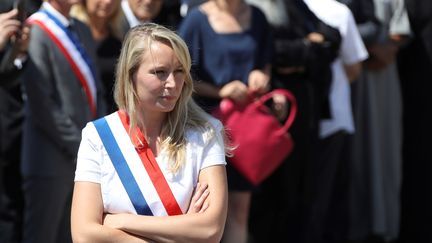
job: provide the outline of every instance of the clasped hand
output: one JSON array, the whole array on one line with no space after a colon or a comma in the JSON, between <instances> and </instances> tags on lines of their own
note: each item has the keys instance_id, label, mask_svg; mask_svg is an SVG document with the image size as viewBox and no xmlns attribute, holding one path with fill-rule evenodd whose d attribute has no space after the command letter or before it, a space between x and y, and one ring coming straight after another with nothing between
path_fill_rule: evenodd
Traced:
<instances>
[{"instance_id":1,"label":"clasped hand","mask_svg":"<svg viewBox=\"0 0 432 243\"><path fill-rule=\"evenodd\" d=\"M198 182L193 194L188 210L186 214L202 213L206 211L210 205L209 198L208 200L209 192L207 183L200 183ZM122 214L104 214L103 221L103 225L116 229L121 229L123 220Z\"/></svg>"}]
</instances>

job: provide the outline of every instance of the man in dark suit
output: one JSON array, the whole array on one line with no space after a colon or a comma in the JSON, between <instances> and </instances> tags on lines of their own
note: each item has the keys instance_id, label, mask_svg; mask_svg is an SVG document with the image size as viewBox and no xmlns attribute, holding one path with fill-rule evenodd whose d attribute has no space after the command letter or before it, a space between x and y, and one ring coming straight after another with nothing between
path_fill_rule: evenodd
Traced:
<instances>
[{"instance_id":1,"label":"man in dark suit","mask_svg":"<svg viewBox=\"0 0 432 243\"><path fill-rule=\"evenodd\" d=\"M20 163L21 135L23 118L21 84L19 81L19 76L25 64L25 59L29 38L29 28L16 19L18 14L17 10L1 10L0 13L0 234L4 242L12 243L16 243L20 242L22 218L23 197L21 190L21 178L19 169ZM12 3L3 5L4 9L11 9Z\"/></svg>"},{"instance_id":2,"label":"man in dark suit","mask_svg":"<svg viewBox=\"0 0 432 243\"><path fill-rule=\"evenodd\" d=\"M77 152L81 138L81 131L87 122L105 114L105 105L100 82L94 62L95 58L93 40L89 28L84 24L75 19L70 18L69 13L71 6L80 0L48 0L43 3L41 9L30 17L28 21L32 26L30 44L28 54L28 61L24 77L24 85L27 96L25 104L25 120L23 128L22 164L23 188L25 202L23 236L23 242L42 242L46 243L71 242L70 225L70 208Z\"/></svg>"},{"instance_id":3,"label":"man in dark suit","mask_svg":"<svg viewBox=\"0 0 432 243\"><path fill-rule=\"evenodd\" d=\"M402 91L403 109L403 162L401 226L401 243L432 242L431 224L432 212L432 168L431 143L432 131L431 127L432 121L430 91L430 85L432 78L432 1L416 0L405 0L413 35L412 41L400 51L398 58L399 69Z\"/></svg>"}]
</instances>

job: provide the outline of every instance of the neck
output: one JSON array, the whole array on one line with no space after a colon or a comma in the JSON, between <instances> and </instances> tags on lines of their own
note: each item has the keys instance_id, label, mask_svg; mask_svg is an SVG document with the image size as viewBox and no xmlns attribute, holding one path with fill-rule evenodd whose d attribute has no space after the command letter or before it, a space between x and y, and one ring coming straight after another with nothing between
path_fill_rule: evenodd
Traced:
<instances>
[{"instance_id":1,"label":"neck","mask_svg":"<svg viewBox=\"0 0 432 243\"><path fill-rule=\"evenodd\" d=\"M146 139L150 140L149 143L156 141L160 134L162 129L162 125L166 117L166 113L157 113L149 112L147 113L141 113L141 114L138 121L139 125L140 128L146 138Z\"/></svg>"},{"instance_id":2,"label":"neck","mask_svg":"<svg viewBox=\"0 0 432 243\"><path fill-rule=\"evenodd\" d=\"M71 4L66 1L52 0L47 1L50 3L52 7L62 14L64 16L67 18L71 17L70 16L69 13L72 6L72 4Z\"/></svg>"},{"instance_id":3,"label":"neck","mask_svg":"<svg viewBox=\"0 0 432 243\"><path fill-rule=\"evenodd\" d=\"M109 27L106 21L103 19L95 17L89 16L90 19L89 24L92 34L95 40L101 40L108 36L109 31Z\"/></svg>"},{"instance_id":4,"label":"neck","mask_svg":"<svg viewBox=\"0 0 432 243\"><path fill-rule=\"evenodd\" d=\"M238 13L243 10L246 5L244 1L245 0L216 0L215 3L219 10L229 12L234 14Z\"/></svg>"}]
</instances>

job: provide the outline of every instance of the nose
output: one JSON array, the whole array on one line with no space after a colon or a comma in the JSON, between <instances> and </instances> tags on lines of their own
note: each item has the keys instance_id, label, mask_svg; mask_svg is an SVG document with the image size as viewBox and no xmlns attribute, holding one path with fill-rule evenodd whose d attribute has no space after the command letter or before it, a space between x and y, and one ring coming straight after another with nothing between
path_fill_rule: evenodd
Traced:
<instances>
[{"instance_id":1,"label":"nose","mask_svg":"<svg viewBox=\"0 0 432 243\"><path fill-rule=\"evenodd\" d=\"M176 85L175 77L174 72L171 72L168 76L164 83L164 86L167 88L174 88Z\"/></svg>"}]
</instances>

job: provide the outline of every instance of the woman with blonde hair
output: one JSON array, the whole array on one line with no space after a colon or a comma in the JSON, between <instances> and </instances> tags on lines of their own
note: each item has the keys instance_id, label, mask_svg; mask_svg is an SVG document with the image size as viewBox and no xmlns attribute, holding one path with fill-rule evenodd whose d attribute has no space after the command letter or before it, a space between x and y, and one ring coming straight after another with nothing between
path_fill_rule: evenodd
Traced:
<instances>
[{"instance_id":1,"label":"woman with blonde hair","mask_svg":"<svg viewBox=\"0 0 432 243\"><path fill-rule=\"evenodd\" d=\"M114 75L115 65L119 56L123 38L121 30L121 25L122 13L120 5L121 1L119 0L83 0L82 3L74 5L71 10L71 16L75 17L88 25L91 31L93 39L95 40L97 58L96 62L105 90L105 98L108 103L108 113L114 112L117 108L114 101L113 96Z\"/></svg>"},{"instance_id":2,"label":"woman with blonde hair","mask_svg":"<svg viewBox=\"0 0 432 243\"><path fill-rule=\"evenodd\" d=\"M127 34L118 63L115 87L115 100L120 110L88 124L83 130L82 140L78 154L72 210L72 234L75 242L100 242L108 240L114 242L217 242L221 239L227 212L227 185L225 167L225 157L229 149L224 146L223 127L219 121L213 118L196 105L192 99L193 83L190 73L191 61L187 47L183 40L172 31L157 24L145 24L132 28Z\"/></svg>"}]
</instances>

